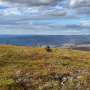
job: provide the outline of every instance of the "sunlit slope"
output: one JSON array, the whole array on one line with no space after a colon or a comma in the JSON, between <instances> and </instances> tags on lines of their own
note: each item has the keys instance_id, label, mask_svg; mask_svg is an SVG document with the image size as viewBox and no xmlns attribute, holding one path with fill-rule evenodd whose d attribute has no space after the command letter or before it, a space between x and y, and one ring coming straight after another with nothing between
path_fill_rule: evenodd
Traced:
<instances>
[{"instance_id":1,"label":"sunlit slope","mask_svg":"<svg viewBox=\"0 0 90 90\"><path fill-rule=\"evenodd\" d=\"M6 46L2 45L4 46L0 46L0 86L3 86L8 84L12 84L14 82L12 78L11 77L15 76L15 73L19 71L23 71L25 73L29 72L35 74L37 76L47 76L52 74L53 73L57 74L70 73L70 74L80 70L84 72L84 71L86 72L87 71L90 75L90 52L79 51L75 50L67 49L53 48L49 53L46 48L35 48L31 47L17 46ZM0 89L3 90L8 90L6 89Z\"/></svg>"},{"instance_id":2,"label":"sunlit slope","mask_svg":"<svg viewBox=\"0 0 90 90\"><path fill-rule=\"evenodd\" d=\"M14 71L18 69L18 70L21 69L28 69L32 71L32 70L36 71L35 70L40 72L44 72L44 70L48 72L48 71L52 72L53 71L57 72L58 71L63 72L63 69L69 70L79 68L79 69L82 68L89 68L90 66L90 52L86 52L73 50L67 49L60 49L58 48L52 49L52 52L48 52L45 48L37 48L27 47L11 46L0 46L0 72L1 70L0 74L5 73L5 72L9 74L13 73Z\"/></svg>"}]
</instances>

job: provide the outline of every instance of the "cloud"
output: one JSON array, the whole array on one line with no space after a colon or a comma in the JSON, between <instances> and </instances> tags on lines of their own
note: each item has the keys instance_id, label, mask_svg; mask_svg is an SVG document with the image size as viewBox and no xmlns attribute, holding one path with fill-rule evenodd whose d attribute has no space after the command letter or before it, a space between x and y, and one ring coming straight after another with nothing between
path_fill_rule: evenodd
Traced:
<instances>
[{"instance_id":1,"label":"cloud","mask_svg":"<svg viewBox=\"0 0 90 90\"><path fill-rule=\"evenodd\" d=\"M3 17L0 16L0 33L7 34L5 33L10 34L36 34L34 35L39 34L43 34L47 35L45 34L52 35L75 35L90 34L90 30L89 21L85 20L87 21L82 20L80 21L77 19L68 19L62 18L62 21L61 18L51 19L31 19L33 20L29 19L23 19L22 17L18 17L12 16L14 17L9 16Z\"/></svg>"},{"instance_id":2,"label":"cloud","mask_svg":"<svg viewBox=\"0 0 90 90\"><path fill-rule=\"evenodd\" d=\"M90 0L70 0L69 4L71 8L74 8L72 9L76 11L76 14L86 15L90 15Z\"/></svg>"},{"instance_id":3,"label":"cloud","mask_svg":"<svg viewBox=\"0 0 90 90\"><path fill-rule=\"evenodd\" d=\"M13 3L22 4L30 5L33 6L31 5L35 6L46 5L51 5L55 4L59 1L62 1L60 0L2 0L4 1Z\"/></svg>"},{"instance_id":4,"label":"cloud","mask_svg":"<svg viewBox=\"0 0 90 90\"><path fill-rule=\"evenodd\" d=\"M52 28L49 24L49 26L47 25L43 26L45 25L29 25L23 24L25 25L24 27L22 23L22 25L11 25L13 26L9 25L3 25L5 26L1 25L0 24L1 31L0 29L0 33L5 34L16 34L23 35L21 34L25 35L23 34L28 35L26 34L30 35L28 34L33 35L89 35L90 31L88 29L84 29L71 28L71 26L69 27L70 26L65 27L67 26L52 26ZM79 28L79 26L77 27Z\"/></svg>"},{"instance_id":5,"label":"cloud","mask_svg":"<svg viewBox=\"0 0 90 90\"><path fill-rule=\"evenodd\" d=\"M75 10L77 10L77 14L84 15L90 15L90 6L88 7L82 7Z\"/></svg>"},{"instance_id":6,"label":"cloud","mask_svg":"<svg viewBox=\"0 0 90 90\"><path fill-rule=\"evenodd\" d=\"M12 12L14 11L18 12L17 13L17 15L20 15L21 11L23 15L24 14L32 14L30 13L40 14L40 16L43 12L43 15L50 16L51 14L51 18L53 16L59 16L72 15L70 14L74 15L72 16L81 14L83 15L90 15L90 0L1 0L2 3L7 3L10 7L14 9L14 10L12 11L10 11L13 9L7 10L7 12L9 11L10 13L11 14L16 14L15 12ZM13 8L18 8L20 9L16 9L16 10ZM69 6L68 8L68 4L69 2ZM71 13L76 12L73 14ZM69 11L73 10L72 11L72 12ZM63 8L62 10L60 9ZM62 11L63 9L63 13ZM8 15L9 13L7 14Z\"/></svg>"},{"instance_id":7,"label":"cloud","mask_svg":"<svg viewBox=\"0 0 90 90\"><path fill-rule=\"evenodd\" d=\"M0 33L17 34L52 34L60 35L63 34L67 35L72 34L85 34L89 33L90 35L90 25L88 21L87 23L88 18L90 20L89 16L90 14L90 0L0 0Z\"/></svg>"},{"instance_id":8,"label":"cloud","mask_svg":"<svg viewBox=\"0 0 90 90\"><path fill-rule=\"evenodd\" d=\"M86 27L90 29L90 20L85 20L87 21L83 21L79 24L82 26Z\"/></svg>"},{"instance_id":9,"label":"cloud","mask_svg":"<svg viewBox=\"0 0 90 90\"><path fill-rule=\"evenodd\" d=\"M29 17L29 14L32 19L34 15L35 17L36 19L36 15L38 19L40 17L47 18L51 17L50 18L59 16L58 17L64 16L68 13L67 12L62 6L58 5L58 4L60 1L62 5L63 0L1 0L0 2L0 6L3 6L1 7L5 6L9 7L8 8L1 10L0 8L1 13L0 11L0 15L5 15L3 16L12 15L28 15Z\"/></svg>"},{"instance_id":10,"label":"cloud","mask_svg":"<svg viewBox=\"0 0 90 90\"><path fill-rule=\"evenodd\" d=\"M90 6L90 0L70 0L70 6L73 7L86 7Z\"/></svg>"}]
</instances>

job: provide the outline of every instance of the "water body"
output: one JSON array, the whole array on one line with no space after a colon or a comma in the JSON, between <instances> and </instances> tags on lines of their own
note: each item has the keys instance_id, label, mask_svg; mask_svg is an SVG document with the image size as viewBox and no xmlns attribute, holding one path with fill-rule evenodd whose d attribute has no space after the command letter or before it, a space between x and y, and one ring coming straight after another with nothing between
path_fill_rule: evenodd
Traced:
<instances>
[{"instance_id":1,"label":"water body","mask_svg":"<svg viewBox=\"0 0 90 90\"><path fill-rule=\"evenodd\" d=\"M46 36L42 35L0 35L0 44L10 45L25 46L36 46L49 45L59 47L61 47L66 44L76 44L74 45L79 44L90 44L90 35L44 35Z\"/></svg>"}]
</instances>

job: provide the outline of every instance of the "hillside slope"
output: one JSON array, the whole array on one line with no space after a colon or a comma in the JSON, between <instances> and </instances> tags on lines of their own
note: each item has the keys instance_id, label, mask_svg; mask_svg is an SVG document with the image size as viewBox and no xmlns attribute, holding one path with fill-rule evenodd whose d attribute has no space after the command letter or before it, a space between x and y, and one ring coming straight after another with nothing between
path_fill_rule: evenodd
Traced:
<instances>
[{"instance_id":1,"label":"hillside slope","mask_svg":"<svg viewBox=\"0 0 90 90\"><path fill-rule=\"evenodd\" d=\"M2 45L1 47L0 45L0 90L76 90L77 88L80 90L90 90L90 52L79 51L75 50L66 49L54 48L49 52L44 48L36 48L20 46L6 46Z\"/></svg>"}]
</instances>

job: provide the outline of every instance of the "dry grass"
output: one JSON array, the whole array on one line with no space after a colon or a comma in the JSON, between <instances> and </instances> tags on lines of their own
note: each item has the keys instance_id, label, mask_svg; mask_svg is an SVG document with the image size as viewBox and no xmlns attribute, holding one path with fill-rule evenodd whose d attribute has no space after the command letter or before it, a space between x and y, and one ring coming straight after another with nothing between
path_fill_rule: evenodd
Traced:
<instances>
[{"instance_id":1,"label":"dry grass","mask_svg":"<svg viewBox=\"0 0 90 90\"><path fill-rule=\"evenodd\" d=\"M0 90L8 90L9 86L13 84L16 84L12 78L12 77L16 75L15 73L19 72L23 72L23 76L26 77L25 74L28 73L32 74L34 79L33 83L34 82L36 82L36 78L38 82L39 82L39 79L37 79L39 77L44 76L49 79L49 77L47 76L54 74L60 75L61 74L66 74L68 73L73 75L74 73L78 72L78 76L83 75L81 76L85 78L85 80L87 80L89 73L90 75L90 52L79 51L75 50L65 49L54 48L53 47L52 52L47 52L45 48L34 48L30 47L16 46L6 46L2 45L4 46L0 46L0 86L1 86ZM57 82L52 81L54 89L41 89L45 86L42 85L47 85L46 82L44 81L45 82L44 84L39 84L39 88L38 90L60 90ZM69 89L71 88L67 89L60 89L62 90L75 90L74 89ZM16 88L15 90L22 90L24 89L18 89L15 87ZM12 87L10 90L14 90ZM35 88L31 90L37 90ZM86 89L78 89L80 90L84 90ZM79 73L84 73L84 75L82 74ZM90 86L89 88L88 90L90 90ZM88 81L86 82L90 82L90 81ZM41 88L40 85L42 86ZM72 86L74 87L73 84ZM44 78L45 81L45 77ZM48 81L47 83L49 83ZM28 88L27 90L29 90ZM88 75L87 74L88 72ZM57 86L54 86L55 85Z\"/></svg>"}]
</instances>

